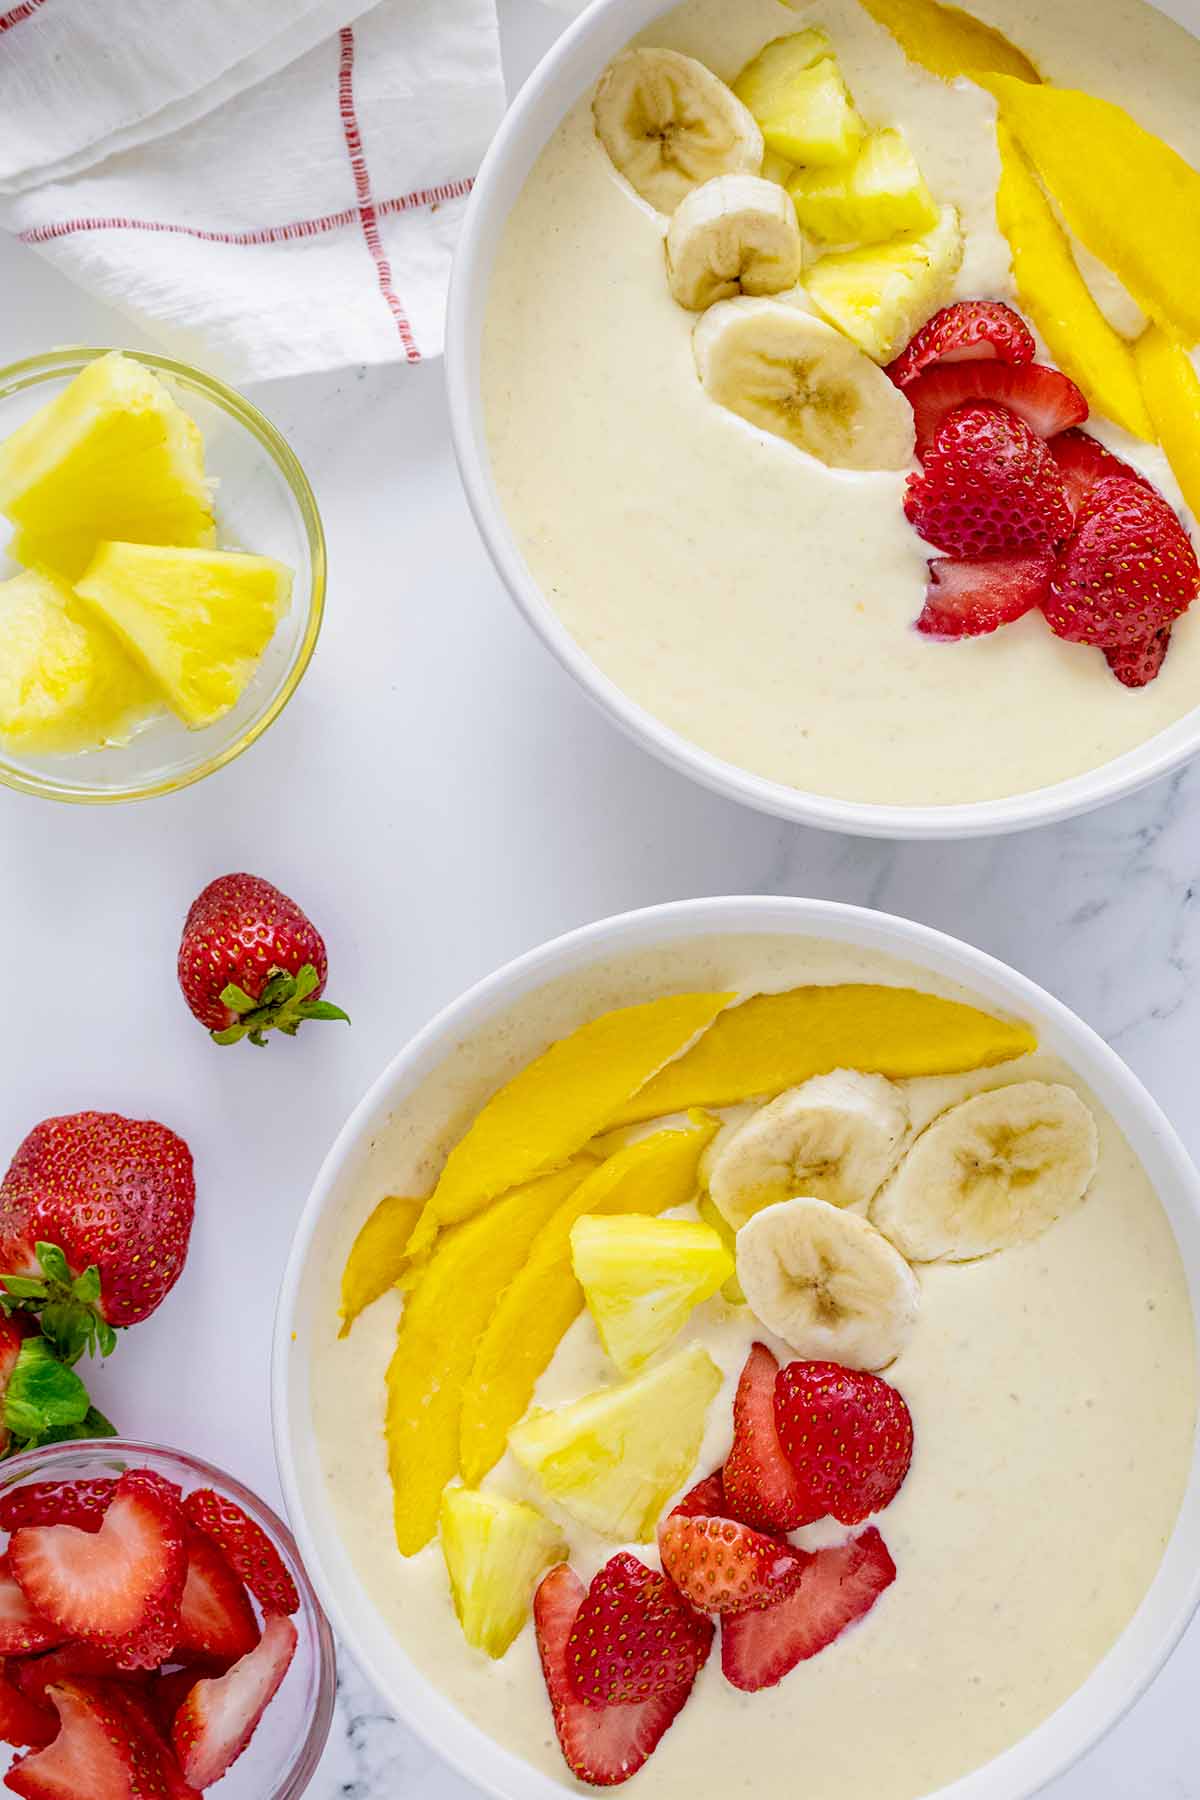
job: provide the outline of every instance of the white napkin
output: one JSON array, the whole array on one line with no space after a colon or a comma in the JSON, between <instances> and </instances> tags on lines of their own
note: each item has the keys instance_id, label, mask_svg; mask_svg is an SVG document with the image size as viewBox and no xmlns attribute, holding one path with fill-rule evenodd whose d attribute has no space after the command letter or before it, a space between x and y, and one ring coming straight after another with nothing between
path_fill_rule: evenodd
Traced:
<instances>
[{"instance_id":1,"label":"white napkin","mask_svg":"<svg viewBox=\"0 0 1200 1800\"><path fill-rule=\"evenodd\" d=\"M366 362L419 359L440 354L450 254L472 176L504 109L494 0L93 0L0 0L0 224L55 262L75 281L127 313L172 352L242 382Z\"/></svg>"}]
</instances>

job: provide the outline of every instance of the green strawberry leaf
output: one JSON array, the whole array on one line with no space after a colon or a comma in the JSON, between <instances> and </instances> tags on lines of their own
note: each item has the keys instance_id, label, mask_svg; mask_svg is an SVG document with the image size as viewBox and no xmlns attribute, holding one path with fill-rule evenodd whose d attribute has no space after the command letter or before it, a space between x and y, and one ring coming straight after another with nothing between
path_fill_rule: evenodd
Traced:
<instances>
[{"instance_id":1,"label":"green strawberry leaf","mask_svg":"<svg viewBox=\"0 0 1200 1800\"><path fill-rule=\"evenodd\" d=\"M101 1294L101 1280L98 1266L92 1264L71 1285L71 1290L74 1297L85 1305L94 1305L99 1301Z\"/></svg>"},{"instance_id":2,"label":"green strawberry leaf","mask_svg":"<svg viewBox=\"0 0 1200 1800\"><path fill-rule=\"evenodd\" d=\"M0 1280L7 1295L17 1300L32 1299L43 1299L47 1297L48 1289L46 1282L38 1278L19 1276L1 1276Z\"/></svg>"},{"instance_id":3,"label":"green strawberry leaf","mask_svg":"<svg viewBox=\"0 0 1200 1800\"><path fill-rule=\"evenodd\" d=\"M45 1278L51 1282L56 1282L69 1287L73 1281L64 1251L57 1245L39 1240L34 1247Z\"/></svg>"},{"instance_id":4,"label":"green strawberry leaf","mask_svg":"<svg viewBox=\"0 0 1200 1800\"><path fill-rule=\"evenodd\" d=\"M230 984L222 991L221 1002L238 1015L235 1023L211 1034L214 1042L224 1046L247 1040L258 1048L267 1044L267 1033L275 1028L288 1036L295 1036L300 1024L308 1019L349 1022L349 1017L343 1010L328 1002L309 998L320 985L320 977L313 963L305 963L294 975L285 970L271 970L257 1003L235 984Z\"/></svg>"},{"instance_id":5,"label":"green strawberry leaf","mask_svg":"<svg viewBox=\"0 0 1200 1800\"><path fill-rule=\"evenodd\" d=\"M83 1419L75 1424L52 1427L44 1433L40 1441L45 1444L94 1438L113 1437L117 1435L116 1427L96 1407L90 1407Z\"/></svg>"},{"instance_id":6,"label":"green strawberry leaf","mask_svg":"<svg viewBox=\"0 0 1200 1800\"><path fill-rule=\"evenodd\" d=\"M23 1343L3 1398L3 1422L14 1438L40 1442L50 1430L82 1424L89 1412L90 1400L83 1383L76 1374L56 1357L50 1343L44 1337L30 1337Z\"/></svg>"}]
</instances>

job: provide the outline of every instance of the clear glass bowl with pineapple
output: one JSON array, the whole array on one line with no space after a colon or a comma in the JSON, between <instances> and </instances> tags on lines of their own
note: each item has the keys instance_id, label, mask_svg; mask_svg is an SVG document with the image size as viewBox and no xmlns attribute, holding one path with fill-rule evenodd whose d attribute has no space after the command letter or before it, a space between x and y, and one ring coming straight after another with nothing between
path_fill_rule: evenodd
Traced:
<instances>
[{"instance_id":1,"label":"clear glass bowl with pineapple","mask_svg":"<svg viewBox=\"0 0 1200 1800\"><path fill-rule=\"evenodd\" d=\"M299 463L275 427L245 397L195 368L140 352L81 348L53 352L0 369L0 782L43 797L82 802L116 802L169 793L223 766L256 740L285 707L308 666L321 624L325 579L325 543L316 501Z\"/></svg>"}]
</instances>

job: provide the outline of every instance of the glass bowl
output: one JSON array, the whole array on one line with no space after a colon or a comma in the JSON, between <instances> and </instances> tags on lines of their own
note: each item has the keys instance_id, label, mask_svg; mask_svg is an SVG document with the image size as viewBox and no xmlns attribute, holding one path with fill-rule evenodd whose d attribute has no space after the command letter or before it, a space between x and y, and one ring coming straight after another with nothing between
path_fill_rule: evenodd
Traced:
<instances>
[{"instance_id":1,"label":"glass bowl","mask_svg":"<svg viewBox=\"0 0 1200 1800\"><path fill-rule=\"evenodd\" d=\"M267 1534L294 1579L302 1603L294 1619L298 1632L297 1651L283 1682L247 1748L220 1783L221 1800L297 1800L309 1786L323 1753L333 1717L336 1685L336 1657L332 1633L303 1566L290 1531L270 1508L236 1479L203 1460L166 1447L119 1439L58 1444L27 1452L0 1465L0 1496L35 1481L64 1481L118 1476L129 1468L148 1467L188 1491L205 1486L237 1503ZM0 1776L16 1755L0 1744Z\"/></svg>"},{"instance_id":2,"label":"glass bowl","mask_svg":"<svg viewBox=\"0 0 1200 1800\"><path fill-rule=\"evenodd\" d=\"M279 715L301 681L315 648L323 612L326 565L324 534L314 495L301 466L279 432L253 404L219 380L185 364L144 352L121 352L155 371L203 433L208 474L216 480L217 543L221 548L243 549L274 557L295 570L291 605L239 703L217 723L193 732L171 714L157 716L125 746L71 755L26 754L0 745L0 783L41 797L80 803L114 803L172 793L221 768L247 749ZM0 441L59 393L88 363L109 352L99 346L56 350L0 368ZM0 517L0 579L18 571L4 551L11 529Z\"/></svg>"}]
</instances>

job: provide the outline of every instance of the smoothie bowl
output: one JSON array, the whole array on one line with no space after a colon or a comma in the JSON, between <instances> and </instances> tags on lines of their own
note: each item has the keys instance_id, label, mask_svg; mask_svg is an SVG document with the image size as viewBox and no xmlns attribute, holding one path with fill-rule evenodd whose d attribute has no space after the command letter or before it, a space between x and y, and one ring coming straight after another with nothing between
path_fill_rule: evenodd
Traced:
<instances>
[{"instance_id":1,"label":"smoothie bowl","mask_svg":"<svg viewBox=\"0 0 1200 1800\"><path fill-rule=\"evenodd\" d=\"M715 788L782 816L873 834L933 836L1012 829L1082 810L1143 783L1192 755L1198 743L1195 515L1200 503L1200 326L1190 271L1200 256L1199 46L1194 8L1107 0L1103 19L1029 0L983 0L966 15L925 0L750 0L746 3L597 0L522 89L479 175L456 261L448 321L447 370L455 442L469 501L500 573L532 625L594 698L656 754Z\"/></svg>"},{"instance_id":2,"label":"smoothie bowl","mask_svg":"<svg viewBox=\"0 0 1200 1800\"><path fill-rule=\"evenodd\" d=\"M792 1792L798 1742L809 1799L1024 1800L1092 1743L1151 1680L1196 1606L1200 1500L1195 1453L1195 1323L1200 1285L1200 1180L1158 1109L1111 1051L1050 996L974 950L909 922L818 901L733 899L679 903L590 926L517 961L452 1005L402 1052L352 1117L323 1168L299 1231L279 1305L274 1366L275 1435L290 1512L307 1565L336 1626L396 1710L471 1780L511 1800L636 1780L639 1791L721 1791L748 1778L766 1794Z\"/></svg>"}]
</instances>

